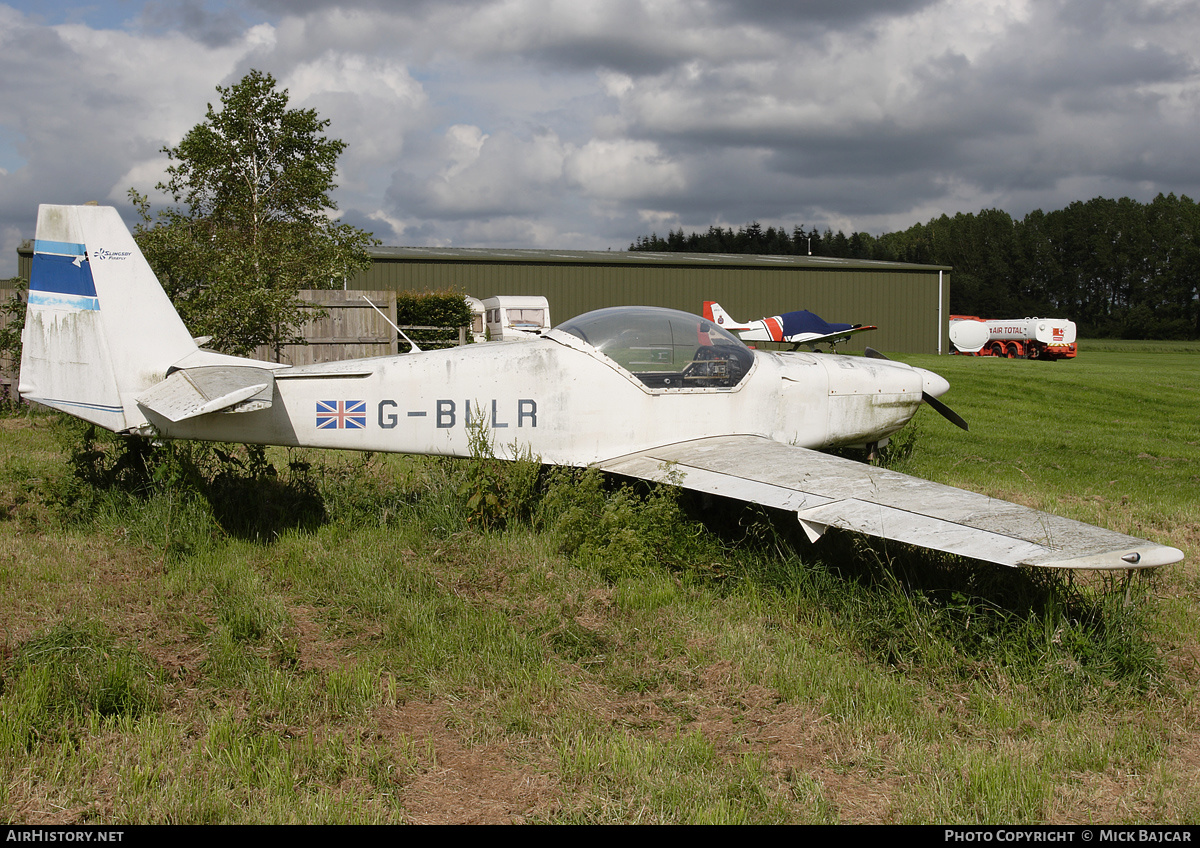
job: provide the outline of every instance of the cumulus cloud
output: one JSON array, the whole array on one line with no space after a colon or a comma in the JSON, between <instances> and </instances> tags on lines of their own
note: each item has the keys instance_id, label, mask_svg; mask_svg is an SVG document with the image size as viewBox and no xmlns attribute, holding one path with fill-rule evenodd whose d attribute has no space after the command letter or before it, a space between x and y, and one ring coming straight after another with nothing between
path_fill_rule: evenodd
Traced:
<instances>
[{"instance_id":1,"label":"cumulus cloud","mask_svg":"<svg viewBox=\"0 0 1200 848\"><path fill-rule=\"evenodd\" d=\"M422 195L415 201L429 212L440 217L458 217L489 218L508 214L533 212L543 207L549 194L562 190L565 150L557 135L550 130L542 130L525 139L507 131L485 136L478 128L459 125L450 128L444 139L443 156L449 165L424 183Z\"/></svg>"},{"instance_id":2,"label":"cumulus cloud","mask_svg":"<svg viewBox=\"0 0 1200 848\"><path fill-rule=\"evenodd\" d=\"M217 84L230 85L251 68L272 72L299 106L315 108L349 146L340 163L336 198L344 219L408 244L622 247L649 228L735 226L754 220L881 232L941 214L999 206L1016 215L1102 194L1151 198L1158 191L1197 194L1200 175L1192 150L1200 119L1200 72L1192 48L1200 31L1200 7L1183 0L768 0L300 0L184 0L135 6L101 4L85 14L45 7L36 16L0 4L0 79L21 81L0 88L0 231L5 267L15 270L15 232L29 232L37 202L97 199L120 203L129 185L150 191L167 163L160 152L200 120Z\"/></svg>"},{"instance_id":3,"label":"cumulus cloud","mask_svg":"<svg viewBox=\"0 0 1200 848\"><path fill-rule=\"evenodd\" d=\"M176 33L149 37L118 29L95 29L84 24L42 25L0 6L0 78L21 82L0 87L0 123L20 164L0 178L0 227L24 229L29 237L38 202L108 201L124 195L129 177L145 179L140 189L150 189L166 165L160 147L177 142L186 128L203 115L205 101L212 98L213 86L248 45L260 42L256 30L244 31L237 44L212 49ZM5 275L15 271L14 244L4 243ZM179 62L180 55L191 56L191 61Z\"/></svg>"},{"instance_id":4,"label":"cumulus cloud","mask_svg":"<svg viewBox=\"0 0 1200 848\"><path fill-rule=\"evenodd\" d=\"M327 134L346 141L348 146L339 163L340 197L353 206L369 208L378 204L380 197L379 187L405 153L405 141L409 133L427 126L428 98L423 86L413 78L405 66L385 57L370 57L327 50L319 56L296 63L279 82L287 89L292 107L313 108L330 123Z\"/></svg>"}]
</instances>

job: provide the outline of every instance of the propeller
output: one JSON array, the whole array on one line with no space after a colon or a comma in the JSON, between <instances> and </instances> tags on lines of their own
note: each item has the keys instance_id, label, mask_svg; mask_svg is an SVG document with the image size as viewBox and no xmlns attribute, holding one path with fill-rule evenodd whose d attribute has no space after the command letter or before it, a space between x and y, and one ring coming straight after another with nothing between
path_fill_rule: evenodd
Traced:
<instances>
[{"instance_id":1,"label":"propeller","mask_svg":"<svg viewBox=\"0 0 1200 848\"><path fill-rule=\"evenodd\" d=\"M969 429L966 421L949 407L927 391L922 391L922 400L954 425L966 431ZM870 347L866 347L865 352L866 357L888 361L893 361L882 353Z\"/></svg>"},{"instance_id":2,"label":"propeller","mask_svg":"<svg viewBox=\"0 0 1200 848\"><path fill-rule=\"evenodd\" d=\"M953 424L965 431L969 429L966 421L949 407L937 398L927 392L923 391L922 396L924 401L945 418Z\"/></svg>"}]
</instances>

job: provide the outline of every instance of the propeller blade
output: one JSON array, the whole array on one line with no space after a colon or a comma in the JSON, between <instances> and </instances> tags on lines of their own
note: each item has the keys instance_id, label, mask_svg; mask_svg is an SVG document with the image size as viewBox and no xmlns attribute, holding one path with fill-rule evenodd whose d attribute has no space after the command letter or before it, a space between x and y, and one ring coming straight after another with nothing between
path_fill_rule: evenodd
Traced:
<instances>
[{"instance_id":1,"label":"propeller blade","mask_svg":"<svg viewBox=\"0 0 1200 848\"><path fill-rule=\"evenodd\" d=\"M926 392L922 392L923 400L936 411L953 424L966 431L969 429L966 421L949 407L934 396Z\"/></svg>"}]
</instances>

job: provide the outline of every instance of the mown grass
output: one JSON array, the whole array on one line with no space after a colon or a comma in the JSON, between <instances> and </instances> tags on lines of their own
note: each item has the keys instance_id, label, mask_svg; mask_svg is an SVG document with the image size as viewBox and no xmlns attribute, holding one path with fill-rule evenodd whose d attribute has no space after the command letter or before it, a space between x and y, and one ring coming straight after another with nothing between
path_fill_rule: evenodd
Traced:
<instances>
[{"instance_id":1,"label":"mown grass","mask_svg":"<svg viewBox=\"0 0 1200 848\"><path fill-rule=\"evenodd\" d=\"M1000 495L1104 526L1169 543L1200 525L1200 505L1196 496L1200 475L1200 430L1196 427L1200 405L1200 357L1190 353L1089 352L1072 361L1045 362L966 357L900 357L909 363L935 369L950 381L952 389L943 399L968 420L972 430L965 434L935 416L922 415L917 424L923 448L899 469L957 485L985 487ZM1197 539L1184 537L1183 544L1196 544Z\"/></svg>"},{"instance_id":2,"label":"mown grass","mask_svg":"<svg viewBox=\"0 0 1200 848\"><path fill-rule=\"evenodd\" d=\"M1095 352L1139 353L1164 353L1193 354L1200 353L1200 341L1174 340L1136 340L1114 339L1079 339L1077 346L1083 357Z\"/></svg>"},{"instance_id":3,"label":"mown grass","mask_svg":"<svg viewBox=\"0 0 1200 848\"><path fill-rule=\"evenodd\" d=\"M830 536L815 547L797 539L793 518L681 499L670 489L620 488L594 474L542 473L535 465L278 451L263 453L180 445L128 459L119 472L116 446L47 414L4 418L0 473L0 686L0 819L17 822L670 822L709 823L1190 821L1196 814L1196 600L1195 401L1200 372L1190 355L1096 351L1069 363L905 357L947 375L954 389L944 398L973 424L967 435L922 411L911 451L896 452L901 470L1022 501L1182 547L1190 560L1149 578L1065 580Z\"/></svg>"}]
</instances>

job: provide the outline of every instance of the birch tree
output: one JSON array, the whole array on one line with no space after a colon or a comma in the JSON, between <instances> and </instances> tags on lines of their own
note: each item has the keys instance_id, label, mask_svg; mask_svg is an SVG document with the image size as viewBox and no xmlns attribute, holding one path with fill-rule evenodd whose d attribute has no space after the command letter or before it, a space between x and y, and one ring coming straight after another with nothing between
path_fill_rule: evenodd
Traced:
<instances>
[{"instance_id":1,"label":"birch tree","mask_svg":"<svg viewBox=\"0 0 1200 848\"><path fill-rule=\"evenodd\" d=\"M345 278L369 265L368 246L377 242L368 233L333 219L336 164L347 143L325 135L330 123L311 109L289 108L287 89L279 90L272 75L255 70L231 87L218 87L220 106L208 105L204 121L192 128L175 147L162 148L170 161L167 180L157 186L172 197L176 205L151 216L147 199L131 189L130 194L144 221L137 229L138 242L193 334L211 336L213 348L243 356L264 343L277 351L285 344L296 342L306 314L296 296L298 289L341 287Z\"/></svg>"}]
</instances>

